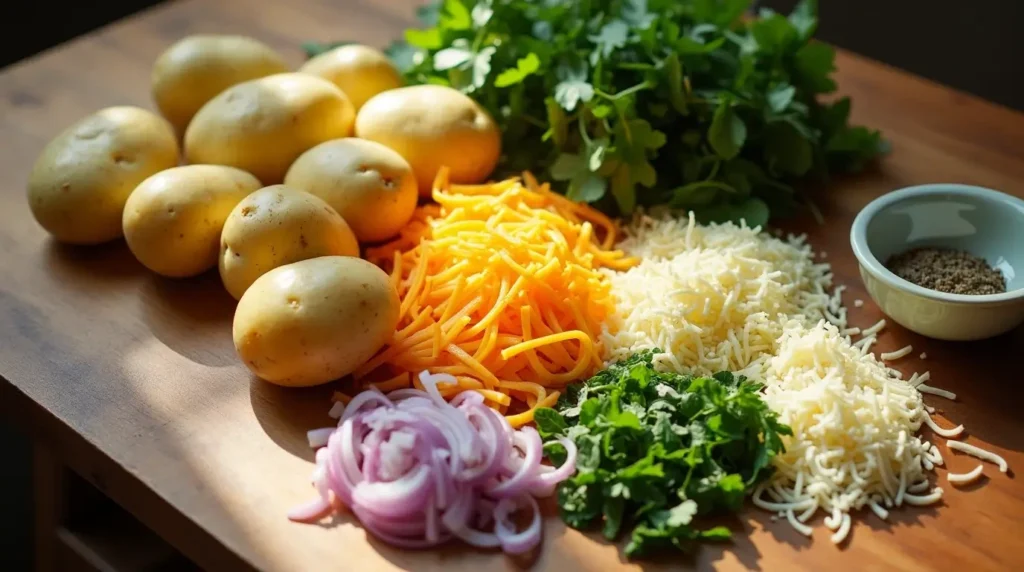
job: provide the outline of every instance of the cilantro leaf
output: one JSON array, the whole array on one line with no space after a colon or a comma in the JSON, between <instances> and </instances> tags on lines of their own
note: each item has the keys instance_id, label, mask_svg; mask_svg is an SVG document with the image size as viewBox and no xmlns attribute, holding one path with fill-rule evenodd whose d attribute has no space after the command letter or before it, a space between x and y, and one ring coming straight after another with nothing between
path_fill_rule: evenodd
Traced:
<instances>
[{"instance_id":1,"label":"cilantro leaf","mask_svg":"<svg viewBox=\"0 0 1024 572\"><path fill-rule=\"evenodd\" d=\"M835 49L812 39L818 24L818 0L800 0L788 16L768 10L747 18L753 0L610 0L571 2L548 0L434 0L416 10L421 24L386 50L407 83L449 86L471 96L491 114L502 132L504 152L494 178L532 170L538 178L550 180L562 155L578 155L585 163L555 180L554 189L577 201L589 202L613 215L629 214L635 208L661 205L700 210L705 218L742 217L749 221L780 217L798 211L794 189L810 179L859 170L888 149L879 132L849 124L849 99L821 103L817 97L835 91ZM638 121L649 126L650 135L634 135ZM331 45L305 46L311 54ZM745 160L752 168L735 166Z\"/></svg>"},{"instance_id":2,"label":"cilantro leaf","mask_svg":"<svg viewBox=\"0 0 1024 572\"><path fill-rule=\"evenodd\" d=\"M447 48L436 53L433 58L434 69L438 71L445 71L459 66L468 62L473 59L473 55L471 51L465 48Z\"/></svg>"},{"instance_id":3,"label":"cilantro leaf","mask_svg":"<svg viewBox=\"0 0 1024 572\"><path fill-rule=\"evenodd\" d=\"M747 136L747 128L742 119L737 115L728 99L723 99L715 112L708 134L708 141L717 154L724 159L731 159L739 154L745 143Z\"/></svg>"},{"instance_id":4,"label":"cilantro leaf","mask_svg":"<svg viewBox=\"0 0 1024 572\"><path fill-rule=\"evenodd\" d=\"M536 54L532 52L526 56L518 60L516 67L507 69L497 76L495 83L495 87L506 87L520 83L528 76L538 71L540 67L540 61Z\"/></svg>"},{"instance_id":5,"label":"cilantro leaf","mask_svg":"<svg viewBox=\"0 0 1024 572\"><path fill-rule=\"evenodd\" d=\"M666 549L691 550L698 542L729 539L729 530L723 526L702 530L698 525L701 517L738 511L747 492L770 474L772 457L784 449L780 436L792 433L760 398L761 385L729 372L721 372L711 377L694 377L656 371L652 360L659 350L640 352L613 364L578 387L571 387L556 407L564 416L539 408L535 415L541 431L569 436L578 447L577 473L559 486L558 502L562 518L573 528L588 528L599 524L603 534L612 541L625 531L630 539L624 552L632 559Z\"/></svg>"},{"instance_id":6,"label":"cilantro leaf","mask_svg":"<svg viewBox=\"0 0 1024 572\"><path fill-rule=\"evenodd\" d=\"M623 20L612 20L601 28L600 33L589 38L596 45L591 60L591 64L596 64L597 60L601 58L607 58L617 49L625 46L630 27Z\"/></svg>"},{"instance_id":7,"label":"cilantro leaf","mask_svg":"<svg viewBox=\"0 0 1024 572\"><path fill-rule=\"evenodd\" d=\"M542 407L538 408L534 411L534 420L541 437L546 439L553 436L558 436L564 433L567 426L561 414L551 408Z\"/></svg>"}]
</instances>

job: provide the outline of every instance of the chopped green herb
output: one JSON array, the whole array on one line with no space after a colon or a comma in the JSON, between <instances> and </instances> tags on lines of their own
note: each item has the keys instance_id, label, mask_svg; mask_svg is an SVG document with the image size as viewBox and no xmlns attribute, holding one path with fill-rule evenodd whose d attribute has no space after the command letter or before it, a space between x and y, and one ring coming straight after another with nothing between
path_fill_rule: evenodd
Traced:
<instances>
[{"instance_id":1,"label":"chopped green herb","mask_svg":"<svg viewBox=\"0 0 1024 572\"><path fill-rule=\"evenodd\" d=\"M729 539L729 530L723 526L702 530L692 521L695 517L738 511L748 490L770 474L772 457L784 450L780 435L791 435L790 428L782 424L760 398L761 385L724 371L711 377L695 377L655 371L652 360L656 351L642 352L611 366L583 384L570 387L555 409L541 408L534 415L541 437L567 436L578 445L577 474L559 487L558 500L562 517L571 527L584 528L600 525L606 538L616 539L623 530L631 531L626 553L629 557L643 556L663 548L675 547L687 552L697 541ZM546 450L559 464L565 455L560 445Z\"/></svg>"},{"instance_id":2,"label":"chopped green herb","mask_svg":"<svg viewBox=\"0 0 1024 572\"><path fill-rule=\"evenodd\" d=\"M858 170L886 148L878 131L848 126L849 100L823 105L816 97L834 91L834 48L810 40L817 26L817 1L802 0L788 18L766 9L753 19L743 19L753 0L592 0L569 2L542 0L443 0L418 11L425 29L412 29L387 51L410 83L446 84L467 93L487 108L502 129L504 148L497 176L529 170L556 183L556 188L575 200L591 203L612 214L627 214L638 206L666 205L694 210L701 221L746 219L752 225L795 211L803 203L793 186L806 178L824 179L830 173Z\"/></svg>"}]
</instances>

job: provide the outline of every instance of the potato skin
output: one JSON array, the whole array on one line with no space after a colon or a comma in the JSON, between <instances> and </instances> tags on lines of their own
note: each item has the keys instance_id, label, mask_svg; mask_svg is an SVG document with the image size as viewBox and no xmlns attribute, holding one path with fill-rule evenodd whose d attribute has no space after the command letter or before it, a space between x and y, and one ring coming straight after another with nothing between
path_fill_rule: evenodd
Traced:
<instances>
[{"instance_id":1,"label":"potato skin","mask_svg":"<svg viewBox=\"0 0 1024 572\"><path fill-rule=\"evenodd\" d=\"M179 134L183 133L192 118L204 104L227 88L242 82L289 71L285 60L275 51L265 44L249 37L233 35L192 35L179 40L164 51L155 62L151 75L151 91L153 99L162 115L168 119Z\"/></svg>"},{"instance_id":2,"label":"potato skin","mask_svg":"<svg viewBox=\"0 0 1024 572\"><path fill-rule=\"evenodd\" d=\"M367 261L349 257L328 256L301 261L279 267L260 277L247 291L238 303L233 322L233 338L236 349L243 362L257 376L274 384L292 387L319 385L347 375L371 358L393 335L398 321L400 304L398 295L385 272Z\"/></svg>"},{"instance_id":3,"label":"potato skin","mask_svg":"<svg viewBox=\"0 0 1024 572\"><path fill-rule=\"evenodd\" d=\"M410 221L416 206L418 194L415 175L407 162L396 152L376 142L353 138L347 138L325 142L307 151L295 161L286 175L284 184L320 197L337 211L348 223L360 242L378 242L393 237Z\"/></svg>"},{"instance_id":4,"label":"potato skin","mask_svg":"<svg viewBox=\"0 0 1024 572\"><path fill-rule=\"evenodd\" d=\"M221 231L225 221L234 207L249 194L262 186L253 175L232 167L212 165L189 165L162 171L146 179L131 194L125 206L122 220L126 242L137 259L150 270L167 277L185 277L197 275L216 266L218 262Z\"/></svg>"},{"instance_id":5,"label":"potato skin","mask_svg":"<svg viewBox=\"0 0 1024 572\"><path fill-rule=\"evenodd\" d=\"M234 166L252 173L266 185L280 183L289 167L300 154L322 142L347 136L351 133L354 115L353 105L341 90L326 80L309 74L288 73L274 75L237 84L222 92L204 105L189 124L184 137L185 154L188 162Z\"/></svg>"},{"instance_id":6,"label":"potato skin","mask_svg":"<svg viewBox=\"0 0 1024 572\"><path fill-rule=\"evenodd\" d=\"M75 123L48 143L37 159L30 173L27 190L30 209L40 225L58 241L73 244L98 244L119 238L122 234L122 211L129 196L138 184L155 173L179 165L179 148L171 125L162 117L138 107L119 106L102 109Z\"/></svg>"},{"instance_id":7,"label":"potato skin","mask_svg":"<svg viewBox=\"0 0 1024 572\"><path fill-rule=\"evenodd\" d=\"M449 166L450 180L455 183L472 184L484 182L494 169L501 152L500 134L497 125L487 112L469 97L451 88L433 85L419 85L386 91L374 97L363 106L356 119L356 136L378 142L395 150L408 161L417 177L420 195L429 196L438 170L443 166Z\"/></svg>"},{"instance_id":8,"label":"potato skin","mask_svg":"<svg viewBox=\"0 0 1024 572\"><path fill-rule=\"evenodd\" d=\"M359 257L359 246L350 228L338 213L319 197L282 185L275 185L253 192L235 206L225 222L221 235L219 269L223 284L230 294L237 299L262 275L277 267L306 259L333 255Z\"/></svg>"},{"instance_id":9,"label":"potato skin","mask_svg":"<svg viewBox=\"0 0 1024 572\"><path fill-rule=\"evenodd\" d=\"M333 49L312 58L299 68L299 72L313 74L328 80L340 88L351 100L357 113L369 99L382 92L404 86L401 76L384 53L364 45L351 44Z\"/></svg>"}]
</instances>

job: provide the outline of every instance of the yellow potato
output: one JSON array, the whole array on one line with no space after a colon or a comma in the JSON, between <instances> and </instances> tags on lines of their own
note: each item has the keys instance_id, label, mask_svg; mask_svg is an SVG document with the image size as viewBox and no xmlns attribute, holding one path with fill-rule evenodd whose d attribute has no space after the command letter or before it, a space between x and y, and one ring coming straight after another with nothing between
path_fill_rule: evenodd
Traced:
<instances>
[{"instance_id":1,"label":"yellow potato","mask_svg":"<svg viewBox=\"0 0 1024 572\"><path fill-rule=\"evenodd\" d=\"M274 268L302 260L329 255L359 257L359 247L353 233L342 217L323 200L310 194L280 184L261 189L249 195L234 207L225 223L221 235L219 269L222 280L229 293L237 299L261 276Z\"/></svg>"},{"instance_id":2,"label":"yellow potato","mask_svg":"<svg viewBox=\"0 0 1024 572\"><path fill-rule=\"evenodd\" d=\"M288 71L288 67L282 56L265 44L249 37L230 35L191 35L178 41L161 54L155 63L151 75L151 91L155 102L160 111L172 124L179 134L183 133L191 119L204 104L227 88L242 82Z\"/></svg>"},{"instance_id":3,"label":"yellow potato","mask_svg":"<svg viewBox=\"0 0 1024 572\"><path fill-rule=\"evenodd\" d=\"M32 214L43 228L61 242L79 244L99 244L122 236L122 213L126 200L138 184L155 173L176 166L179 162L179 151L176 137L170 124L158 115L140 108L123 106L103 109L79 121L60 134L45 147L32 168L28 183L28 199Z\"/></svg>"},{"instance_id":4,"label":"yellow potato","mask_svg":"<svg viewBox=\"0 0 1024 572\"><path fill-rule=\"evenodd\" d=\"M341 90L326 80L307 74L289 73L274 75L237 84L222 92L203 106L189 125L184 138L185 155L190 163L220 164L232 166L251 172L265 184L280 183L292 162L305 151L324 141L348 136L351 132L354 115L352 104Z\"/></svg>"},{"instance_id":5,"label":"yellow potato","mask_svg":"<svg viewBox=\"0 0 1024 572\"><path fill-rule=\"evenodd\" d=\"M197 275L217 265L221 232L225 221L234 207L249 194L261 187L261 183L253 175L232 167L209 165L190 165L165 170L146 179L131 194L125 206L123 217L123 226L126 242L137 259L150 270L167 277L184 277Z\"/></svg>"},{"instance_id":6,"label":"yellow potato","mask_svg":"<svg viewBox=\"0 0 1024 572\"><path fill-rule=\"evenodd\" d=\"M384 91L401 87L404 83L399 73L384 53L368 46L352 44L336 48L311 58L300 68L298 72L313 74L330 81L344 91L352 102L357 112L370 98Z\"/></svg>"},{"instance_id":7,"label":"yellow potato","mask_svg":"<svg viewBox=\"0 0 1024 572\"><path fill-rule=\"evenodd\" d=\"M323 143L306 152L298 158L286 174L285 185L319 196L335 209L348 223L359 241L374 242L392 238L411 219L417 203L417 183L411 167L398 153L378 143L355 138L344 138Z\"/></svg>"},{"instance_id":8,"label":"yellow potato","mask_svg":"<svg viewBox=\"0 0 1024 572\"><path fill-rule=\"evenodd\" d=\"M347 375L371 358L393 336L398 321L400 300L386 273L367 261L350 257L328 256L298 262L276 268L259 278L239 301L233 320L233 340L239 356L254 374L272 383L293 387L319 385Z\"/></svg>"},{"instance_id":9,"label":"yellow potato","mask_svg":"<svg viewBox=\"0 0 1024 572\"><path fill-rule=\"evenodd\" d=\"M408 161L417 177L420 195L429 196L438 168L448 166L450 170L450 180L455 183L470 184L484 182L494 169L501 151L500 133L496 124L487 112L469 97L451 88L433 85L420 85L386 91L374 97L363 106L356 119L356 136L381 143L395 150Z\"/></svg>"}]
</instances>

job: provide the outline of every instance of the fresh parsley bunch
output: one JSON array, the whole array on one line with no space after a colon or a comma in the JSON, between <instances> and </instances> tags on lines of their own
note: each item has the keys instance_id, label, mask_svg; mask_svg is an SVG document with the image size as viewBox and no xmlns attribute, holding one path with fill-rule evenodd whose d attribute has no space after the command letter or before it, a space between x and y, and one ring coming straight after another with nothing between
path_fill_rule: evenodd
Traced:
<instances>
[{"instance_id":1,"label":"fresh parsley bunch","mask_svg":"<svg viewBox=\"0 0 1024 572\"><path fill-rule=\"evenodd\" d=\"M529 170L559 182L557 187L575 201L593 203L609 213L629 214L638 206L666 205L694 210L702 221L746 219L751 226L793 211L801 203L792 185L803 178L857 169L884 149L879 132L848 125L849 99L821 105L816 97L835 90L833 48L809 41L816 28L816 1L804 0L788 18L764 9L756 19L743 20L752 0L445 0L419 10L425 28L406 30L405 39L388 50L409 82L448 85L467 93L490 111L503 131L504 152L500 165L504 175Z\"/></svg>"},{"instance_id":2,"label":"fresh parsley bunch","mask_svg":"<svg viewBox=\"0 0 1024 572\"><path fill-rule=\"evenodd\" d=\"M788 426L781 424L759 396L761 385L724 371L711 377L694 377L655 371L652 360L656 350L638 353L598 374L584 384L570 387L555 409L541 408L534 415L541 437L566 436L578 446L577 474L559 486L558 499L562 517L573 528L585 528L601 522L606 538L616 539L623 527L633 530L625 554L634 558L671 545L686 551L697 541L730 538L729 529L720 526L700 531L695 525L693 517L740 510L746 493L771 472L771 457L784 450L781 436L793 434ZM546 445L546 453L559 465L565 458L565 449L555 441Z\"/></svg>"}]
</instances>

